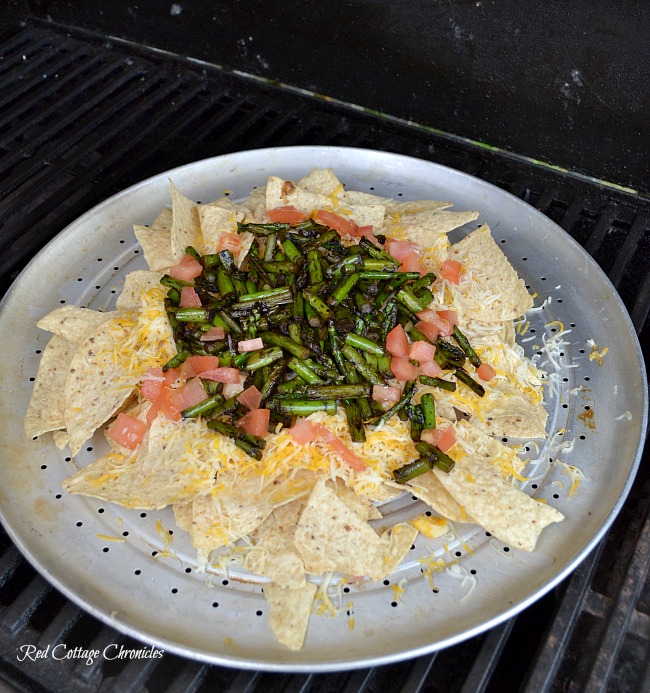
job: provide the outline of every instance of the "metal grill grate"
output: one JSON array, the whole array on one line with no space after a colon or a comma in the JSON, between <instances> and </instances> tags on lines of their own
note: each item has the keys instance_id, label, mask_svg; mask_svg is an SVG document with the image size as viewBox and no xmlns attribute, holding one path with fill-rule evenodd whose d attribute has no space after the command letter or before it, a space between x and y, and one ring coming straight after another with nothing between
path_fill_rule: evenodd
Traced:
<instances>
[{"instance_id":1,"label":"metal grill grate","mask_svg":"<svg viewBox=\"0 0 650 693\"><path fill-rule=\"evenodd\" d=\"M0 288L3 292L35 253L69 223L109 195L151 175L184 163L231 151L281 145L324 144L363 147L403 153L448 165L489 181L529 202L566 229L603 267L623 298L641 337L647 339L650 302L650 203L623 192L407 125L247 79L131 48L57 32L51 27L27 26L0 45L0 230L4 251L0 264ZM110 690L251 691L466 691L523 689L529 691L649 689L650 673L644 667L650 653L650 586L647 581L650 552L650 475L643 468L621 516L602 545L563 585L508 623L470 641L426 657L385 667L335 674L291 675L235 671L191 662L172 655L146 662L64 661L17 662L18 645L56 643L101 648L108 643L136 644L85 614L50 587L21 557L4 533L0 533L0 675L23 689L82 691Z\"/></svg>"}]
</instances>

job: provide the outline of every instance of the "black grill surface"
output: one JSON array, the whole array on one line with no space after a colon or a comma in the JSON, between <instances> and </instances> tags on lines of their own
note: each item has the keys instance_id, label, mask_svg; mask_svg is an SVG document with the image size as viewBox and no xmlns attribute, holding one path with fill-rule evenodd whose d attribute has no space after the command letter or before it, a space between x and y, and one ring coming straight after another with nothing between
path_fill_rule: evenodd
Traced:
<instances>
[{"instance_id":1,"label":"black grill surface","mask_svg":"<svg viewBox=\"0 0 650 693\"><path fill-rule=\"evenodd\" d=\"M4 292L33 255L68 224L108 196L154 174L188 162L233 151L283 145L316 144L362 147L397 152L441 163L494 183L537 207L580 242L606 272L625 302L647 353L650 294L650 202L621 190L402 123L209 67L131 46L57 30L53 26L27 23L0 43L0 238L4 252L0 256L0 291ZM111 643L140 646L77 608L38 575L0 529L0 677L17 689L69 691L171 691L288 692L371 691L414 693L493 691L650 691L650 472L647 452L629 499L607 537L571 577L523 613L491 631L433 655L393 665L343 673L300 675L241 671L202 664L168 654L158 661L97 661L90 666L79 660L18 662L20 645L56 643L100 649Z\"/></svg>"}]
</instances>

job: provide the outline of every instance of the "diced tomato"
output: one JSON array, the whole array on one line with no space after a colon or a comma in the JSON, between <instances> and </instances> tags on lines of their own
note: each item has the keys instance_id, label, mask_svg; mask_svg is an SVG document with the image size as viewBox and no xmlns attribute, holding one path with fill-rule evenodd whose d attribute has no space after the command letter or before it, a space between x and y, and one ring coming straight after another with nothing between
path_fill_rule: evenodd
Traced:
<instances>
[{"instance_id":1,"label":"diced tomato","mask_svg":"<svg viewBox=\"0 0 650 693\"><path fill-rule=\"evenodd\" d=\"M223 327L219 326L214 326L209 328L206 332L201 335L200 340L205 342L212 341L216 341L225 339L225 331Z\"/></svg>"},{"instance_id":2,"label":"diced tomato","mask_svg":"<svg viewBox=\"0 0 650 693\"><path fill-rule=\"evenodd\" d=\"M192 361L188 359L179 367L180 375L180 381L184 382L196 376L197 374L196 370L194 369Z\"/></svg>"},{"instance_id":3,"label":"diced tomato","mask_svg":"<svg viewBox=\"0 0 650 693\"><path fill-rule=\"evenodd\" d=\"M204 356L198 355L193 355L188 358L183 365L187 365L193 369L195 375L202 376L203 371L210 371L219 367L219 360L217 356L208 355Z\"/></svg>"},{"instance_id":4,"label":"diced tomato","mask_svg":"<svg viewBox=\"0 0 650 693\"><path fill-rule=\"evenodd\" d=\"M412 241L406 240L398 240L389 238L386 242L386 248L388 253L396 260L401 263L404 262L407 256L412 253L420 255L421 251L418 245Z\"/></svg>"},{"instance_id":5,"label":"diced tomato","mask_svg":"<svg viewBox=\"0 0 650 693\"><path fill-rule=\"evenodd\" d=\"M172 389L166 386L165 386L153 406L157 407L163 414L167 418L173 421L180 421L181 417L181 410L172 400L171 395Z\"/></svg>"},{"instance_id":6,"label":"diced tomato","mask_svg":"<svg viewBox=\"0 0 650 693\"><path fill-rule=\"evenodd\" d=\"M427 310L420 313L417 317L423 317L426 313L426 319L416 325L416 328L424 334L433 342L439 336L449 336L453 331L454 325L457 324L458 317L456 312L448 310L442 311L435 311ZM431 330L432 335L436 333L432 330L424 325L431 324L437 329L437 333L435 337L430 337L426 330ZM424 326L422 330L418 325Z\"/></svg>"},{"instance_id":7,"label":"diced tomato","mask_svg":"<svg viewBox=\"0 0 650 693\"><path fill-rule=\"evenodd\" d=\"M188 254L186 254L178 264L171 267L169 273L171 277L184 281L191 281L200 275L203 270L203 266L195 258Z\"/></svg>"},{"instance_id":8,"label":"diced tomato","mask_svg":"<svg viewBox=\"0 0 650 693\"><path fill-rule=\"evenodd\" d=\"M375 245L379 246L381 245L378 239L373 232L373 225L365 225L367 226L357 227L356 228L353 235L360 238L364 237L371 241Z\"/></svg>"},{"instance_id":9,"label":"diced tomato","mask_svg":"<svg viewBox=\"0 0 650 693\"><path fill-rule=\"evenodd\" d=\"M421 364L427 362L432 361L435 355L436 347L428 342L420 340L413 343L411 346L409 354L409 358L417 361Z\"/></svg>"},{"instance_id":10,"label":"diced tomato","mask_svg":"<svg viewBox=\"0 0 650 693\"><path fill-rule=\"evenodd\" d=\"M459 283L462 266L458 260L446 259L442 264L438 272L438 275L452 284L457 284Z\"/></svg>"},{"instance_id":11,"label":"diced tomato","mask_svg":"<svg viewBox=\"0 0 650 693\"><path fill-rule=\"evenodd\" d=\"M431 322L435 319L437 315L437 311L429 308L419 312L415 314L420 320L425 321Z\"/></svg>"},{"instance_id":12,"label":"diced tomato","mask_svg":"<svg viewBox=\"0 0 650 693\"><path fill-rule=\"evenodd\" d=\"M263 437L268 433L268 429L270 418L270 409L256 409L249 412L237 422L237 426L243 429L247 434L256 436Z\"/></svg>"},{"instance_id":13,"label":"diced tomato","mask_svg":"<svg viewBox=\"0 0 650 693\"><path fill-rule=\"evenodd\" d=\"M409 252L406 256L404 260L398 269L399 272L418 272L422 275L426 273L426 271L419 255L415 252Z\"/></svg>"},{"instance_id":14,"label":"diced tomato","mask_svg":"<svg viewBox=\"0 0 650 693\"><path fill-rule=\"evenodd\" d=\"M317 210L313 215L313 217L317 222L336 230L341 235L352 235L358 227L351 221L337 214L324 210Z\"/></svg>"},{"instance_id":15,"label":"diced tomato","mask_svg":"<svg viewBox=\"0 0 650 693\"><path fill-rule=\"evenodd\" d=\"M215 252L219 252L223 250L229 250L235 256L241 248L242 240L240 235L224 231L218 236Z\"/></svg>"},{"instance_id":16,"label":"diced tomato","mask_svg":"<svg viewBox=\"0 0 650 693\"><path fill-rule=\"evenodd\" d=\"M307 219L307 214L304 213L298 210L292 205L287 205L265 211L270 223L278 223L297 224Z\"/></svg>"},{"instance_id":17,"label":"diced tomato","mask_svg":"<svg viewBox=\"0 0 650 693\"><path fill-rule=\"evenodd\" d=\"M458 313L453 310L440 310L436 312L440 318L446 320L450 323L452 330L454 326L458 325Z\"/></svg>"},{"instance_id":18,"label":"diced tomato","mask_svg":"<svg viewBox=\"0 0 650 693\"><path fill-rule=\"evenodd\" d=\"M333 450L342 457L342 458L354 471L364 471L367 467L364 461L353 452L335 435L320 423L315 423L314 426L319 437Z\"/></svg>"},{"instance_id":19,"label":"diced tomato","mask_svg":"<svg viewBox=\"0 0 650 693\"><path fill-rule=\"evenodd\" d=\"M238 342L238 352L241 353L255 351L264 348L264 344L262 338L253 338L255 339L243 340Z\"/></svg>"},{"instance_id":20,"label":"diced tomato","mask_svg":"<svg viewBox=\"0 0 650 693\"><path fill-rule=\"evenodd\" d=\"M181 380L181 375L180 368L170 368L164 373L165 381L165 385L169 386L175 384L180 378Z\"/></svg>"},{"instance_id":21,"label":"diced tomato","mask_svg":"<svg viewBox=\"0 0 650 693\"><path fill-rule=\"evenodd\" d=\"M299 418L294 425L289 430L292 437L298 444L303 445L315 441L318 436L316 431L312 423L306 419Z\"/></svg>"},{"instance_id":22,"label":"diced tomato","mask_svg":"<svg viewBox=\"0 0 650 693\"><path fill-rule=\"evenodd\" d=\"M391 364L390 368L396 379L402 382L416 380L419 374L419 368L410 363L408 359L404 358L393 357L391 360Z\"/></svg>"},{"instance_id":23,"label":"diced tomato","mask_svg":"<svg viewBox=\"0 0 650 693\"><path fill-rule=\"evenodd\" d=\"M455 431L452 425L449 425L444 428L428 429L423 430L420 437L427 442L437 446L441 451L446 452L456 443L456 436Z\"/></svg>"},{"instance_id":24,"label":"diced tomato","mask_svg":"<svg viewBox=\"0 0 650 693\"><path fill-rule=\"evenodd\" d=\"M477 374L482 380L487 381L491 380L496 374L495 369L490 365L486 363L482 363L477 370Z\"/></svg>"},{"instance_id":25,"label":"diced tomato","mask_svg":"<svg viewBox=\"0 0 650 693\"><path fill-rule=\"evenodd\" d=\"M177 408L181 412L186 409L195 405L205 400L208 396L204 386L200 378L196 377L189 381L184 385L179 388L170 391L170 398L172 402Z\"/></svg>"},{"instance_id":26,"label":"diced tomato","mask_svg":"<svg viewBox=\"0 0 650 693\"><path fill-rule=\"evenodd\" d=\"M161 410L160 402L156 401L151 403L146 415L146 422L147 428L150 428L153 422Z\"/></svg>"},{"instance_id":27,"label":"diced tomato","mask_svg":"<svg viewBox=\"0 0 650 693\"><path fill-rule=\"evenodd\" d=\"M402 392L400 387L380 385L373 385L372 395L372 399L380 403L394 403L400 400Z\"/></svg>"},{"instance_id":28,"label":"diced tomato","mask_svg":"<svg viewBox=\"0 0 650 693\"><path fill-rule=\"evenodd\" d=\"M237 401L251 410L259 409L262 398L262 393L253 385L245 390L237 397Z\"/></svg>"},{"instance_id":29,"label":"diced tomato","mask_svg":"<svg viewBox=\"0 0 650 693\"><path fill-rule=\"evenodd\" d=\"M196 291L193 287L183 287L181 290L180 302L179 305L181 308L194 307L201 307L202 303L199 296Z\"/></svg>"},{"instance_id":30,"label":"diced tomato","mask_svg":"<svg viewBox=\"0 0 650 693\"><path fill-rule=\"evenodd\" d=\"M432 342L436 340L440 334L440 330L438 326L431 322L427 321L421 321L416 324L415 328L425 336Z\"/></svg>"},{"instance_id":31,"label":"diced tomato","mask_svg":"<svg viewBox=\"0 0 650 693\"><path fill-rule=\"evenodd\" d=\"M431 377L439 377L443 374L443 370L436 361L432 360L420 364L420 368L421 374Z\"/></svg>"},{"instance_id":32,"label":"diced tomato","mask_svg":"<svg viewBox=\"0 0 650 693\"><path fill-rule=\"evenodd\" d=\"M406 359L408 356L410 348L408 338L404 329L399 323L398 325L387 334L386 341L386 349L394 357Z\"/></svg>"},{"instance_id":33,"label":"diced tomato","mask_svg":"<svg viewBox=\"0 0 650 693\"><path fill-rule=\"evenodd\" d=\"M143 422L127 414L120 412L115 420L107 430L107 435L121 446L133 450L139 445L147 429L147 425Z\"/></svg>"},{"instance_id":34,"label":"diced tomato","mask_svg":"<svg viewBox=\"0 0 650 693\"><path fill-rule=\"evenodd\" d=\"M165 383L165 377L161 367L155 367L147 370L143 377L142 383L140 389L142 397L152 402L156 400L160 393Z\"/></svg>"},{"instance_id":35,"label":"diced tomato","mask_svg":"<svg viewBox=\"0 0 650 693\"><path fill-rule=\"evenodd\" d=\"M239 379L240 373L238 368L226 367L219 367L214 369L208 370L201 372L200 377L207 380L225 383L239 383Z\"/></svg>"}]
</instances>

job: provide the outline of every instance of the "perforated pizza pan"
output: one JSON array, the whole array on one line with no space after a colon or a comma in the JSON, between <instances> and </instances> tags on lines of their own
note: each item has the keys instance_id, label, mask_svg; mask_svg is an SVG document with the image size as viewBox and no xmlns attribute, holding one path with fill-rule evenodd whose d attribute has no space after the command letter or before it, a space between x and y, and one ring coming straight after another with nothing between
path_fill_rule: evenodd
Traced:
<instances>
[{"instance_id":1,"label":"perforated pizza pan","mask_svg":"<svg viewBox=\"0 0 650 693\"><path fill-rule=\"evenodd\" d=\"M330 147L291 147L242 152L201 161L157 175L103 202L61 232L23 271L1 304L0 331L5 336L2 365L0 499L2 522L21 551L50 582L83 608L120 631L168 651L216 664L277 671L329 671L382 664L419 655L463 641L509 618L539 598L571 572L604 535L626 498L639 461L647 417L647 385L639 344L620 298L594 261L559 227L524 202L483 181L433 163L384 152ZM262 580L235 566L200 570L186 533L174 528L171 510L141 512L62 492L61 481L102 453L105 443L99 433L75 459L55 447L49 433L36 440L26 439L22 423L42 350L50 336L34 327L38 319L63 303L103 310L111 308L127 272L146 267L131 225L151 223L161 209L170 205L169 178L189 197L206 202L225 194L240 200L272 174L296 181L314 167L332 167L348 188L400 199L442 199L452 201L456 210L477 210L510 260L536 296L529 326L519 338L528 354L548 370L549 439L545 444L517 441L531 460L525 490L559 509L567 519L544 530L533 554L509 548L473 525L455 525L447 536L434 540L420 536L399 569L381 584L333 586L328 590L336 610L312 615L303 650L293 653L277 643L269 626ZM427 508L407 495L381 508L385 527L424 512ZM571 496L571 480L564 463L577 467L585 477ZM473 224L455 233L457 239L477 225ZM608 347L603 359L593 357Z\"/></svg>"}]
</instances>

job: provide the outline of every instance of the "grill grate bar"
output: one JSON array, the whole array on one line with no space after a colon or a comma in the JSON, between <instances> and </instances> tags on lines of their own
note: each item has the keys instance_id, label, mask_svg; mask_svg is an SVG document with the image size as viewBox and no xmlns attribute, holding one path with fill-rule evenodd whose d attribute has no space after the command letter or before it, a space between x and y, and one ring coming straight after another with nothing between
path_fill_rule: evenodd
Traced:
<instances>
[{"instance_id":1,"label":"grill grate bar","mask_svg":"<svg viewBox=\"0 0 650 693\"><path fill-rule=\"evenodd\" d=\"M85 104L85 111L81 112L73 109L66 118L59 120L56 126L46 131L29 144L29 148L15 152L13 158L2 162L4 166L9 167L15 162L29 155L30 150L39 150L46 161L55 161L63 157L65 152L71 148L75 142L92 134L95 128L102 124L83 116L88 112L98 107L101 102L106 100L116 92L122 91L128 83L133 82L135 76L127 73L112 83L107 89L99 91L93 99L88 100ZM30 160L29 165L21 174L14 177L8 188L8 192L15 190L36 175L38 162ZM91 83L100 81L105 76L103 70L95 81ZM114 115L107 111L104 120L108 120ZM80 127L72 127L80 121L84 124ZM67 131L67 136L60 135ZM42 146L48 143L44 150Z\"/></svg>"},{"instance_id":2,"label":"grill grate bar","mask_svg":"<svg viewBox=\"0 0 650 693\"><path fill-rule=\"evenodd\" d=\"M48 102L52 98L54 93L59 92L80 73L84 70L86 61L92 57L92 53L87 50L78 52L73 55L62 54L56 62L52 62L45 67L49 74L42 74L41 70L38 75L34 74L36 70L34 65L29 66L32 73L31 80L34 84L33 90L22 98L18 99L15 94L8 95L4 100L0 100L0 108L3 112L3 118L10 124L18 124L24 116L30 117L37 108L38 102L42 99ZM63 79L58 80L58 74L65 67ZM30 126L30 119L23 124L23 130ZM14 102L14 108L8 108L7 104ZM55 107L56 103L51 104Z\"/></svg>"},{"instance_id":3,"label":"grill grate bar","mask_svg":"<svg viewBox=\"0 0 650 693\"><path fill-rule=\"evenodd\" d=\"M20 567L23 562L21 555L13 544L8 550L3 553L0 565L0 589L4 588L9 581Z\"/></svg>"},{"instance_id":4,"label":"grill grate bar","mask_svg":"<svg viewBox=\"0 0 650 693\"><path fill-rule=\"evenodd\" d=\"M89 686L95 684L103 678L103 668L105 664L103 657L98 657L88 661L82 658L74 660L73 674L75 678ZM109 646L119 647L125 641L125 636L113 634L110 629L102 628L86 649L99 651L101 653Z\"/></svg>"},{"instance_id":5,"label":"grill grate bar","mask_svg":"<svg viewBox=\"0 0 650 693\"><path fill-rule=\"evenodd\" d=\"M461 693L480 692L486 690L491 676L497 664L515 623L515 619L511 619L503 624L489 631L466 677Z\"/></svg>"},{"instance_id":6,"label":"grill grate bar","mask_svg":"<svg viewBox=\"0 0 650 693\"><path fill-rule=\"evenodd\" d=\"M589 238L585 244L585 249L590 255L594 256L602 244L605 237L610 231L617 214L616 209L612 206L607 206L601 213L595 226Z\"/></svg>"},{"instance_id":7,"label":"grill grate bar","mask_svg":"<svg viewBox=\"0 0 650 693\"><path fill-rule=\"evenodd\" d=\"M412 661L407 678L403 683L401 687L401 693L421 693L426 690L425 686L436 660L436 652L434 654L419 658Z\"/></svg>"},{"instance_id":8,"label":"grill grate bar","mask_svg":"<svg viewBox=\"0 0 650 693\"><path fill-rule=\"evenodd\" d=\"M234 677L230 686L226 689L224 689L224 693L252 693L258 680L261 678L261 673L252 671L239 671Z\"/></svg>"},{"instance_id":9,"label":"grill grate bar","mask_svg":"<svg viewBox=\"0 0 650 693\"><path fill-rule=\"evenodd\" d=\"M544 693L552 689L552 684L562 663L567 647L578 621L579 614L583 611L585 601L588 595L590 584L596 569L603 544L600 544L595 553L588 557L577 569L568 580L567 588L563 596L562 602L556 613L549 629L545 635L543 643L527 676L525 684L522 688L522 693Z\"/></svg>"},{"instance_id":10,"label":"grill grate bar","mask_svg":"<svg viewBox=\"0 0 650 693\"><path fill-rule=\"evenodd\" d=\"M37 120L30 119L10 130L0 144L12 149L12 144L20 141L26 131L60 113L62 109L70 107L68 118L58 122L58 132L63 132L68 122L77 118L75 105L75 101L83 94L87 92L89 87L104 82L118 66L110 63L94 75L93 71L100 67L103 60L99 56L89 62L81 62L71 70L66 70L65 78L53 86L45 96L51 105L44 109L39 110ZM21 146L20 151L33 151L42 143L53 136L53 130L50 126L45 134L38 139L30 136L25 147ZM5 112L2 119L8 122L16 121L20 114ZM23 112L28 110L34 106L31 100L23 105ZM77 83L76 88L66 89L67 85ZM87 56L80 56L85 61Z\"/></svg>"},{"instance_id":11,"label":"grill grate bar","mask_svg":"<svg viewBox=\"0 0 650 693\"><path fill-rule=\"evenodd\" d=\"M21 591L18 596L2 616L2 624L14 636L26 625L34 612L52 592L52 587L44 580L39 576L35 576Z\"/></svg>"},{"instance_id":12,"label":"grill grate bar","mask_svg":"<svg viewBox=\"0 0 650 693\"><path fill-rule=\"evenodd\" d=\"M132 691L147 690L146 684L159 664L160 660L152 659L140 660L136 659L130 660L122 660L126 662L124 669L120 673L111 683L111 689L116 693L120 693L124 691ZM144 647L139 643L133 646L139 648ZM117 654L116 649L112 653ZM114 640L109 643L107 644L113 644Z\"/></svg>"},{"instance_id":13,"label":"grill grate bar","mask_svg":"<svg viewBox=\"0 0 650 693\"><path fill-rule=\"evenodd\" d=\"M199 690L206 677L208 670L208 666L192 662L187 662L182 668L179 674L177 674L172 682L170 682L166 689L167 693L193 693Z\"/></svg>"},{"instance_id":14,"label":"grill grate bar","mask_svg":"<svg viewBox=\"0 0 650 693\"><path fill-rule=\"evenodd\" d=\"M645 233L650 231L650 215L641 214L637 217L625 239L622 247L619 251L609 274L610 279L615 286L619 285L626 271L628 263L634 255Z\"/></svg>"},{"instance_id":15,"label":"grill grate bar","mask_svg":"<svg viewBox=\"0 0 650 693\"><path fill-rule=\"evenodd\" d=\"M597 652L585 690L590 691L599 691L607 687L619 651L624 641L622 636L627 630L643 586L645 577L650 567L650 515L648 515L636 546L623 582L620 586L618 594L606 621L606 627Z\"/></svg>"},{"instance_id":16,"label":"grill grate bar","mask_svg":"<svg viewBox=\"0 0 650 693\"><path fill-rule=\"evenodd\" d=\"M38 640L38 644L41 648L51 643L54 646L62 642L67 635L76 625L80 619L83 613L78 607L71 602L66 602L62 608L56 614L49 624L42 632Z\"/></svg>"}]
</instances>

